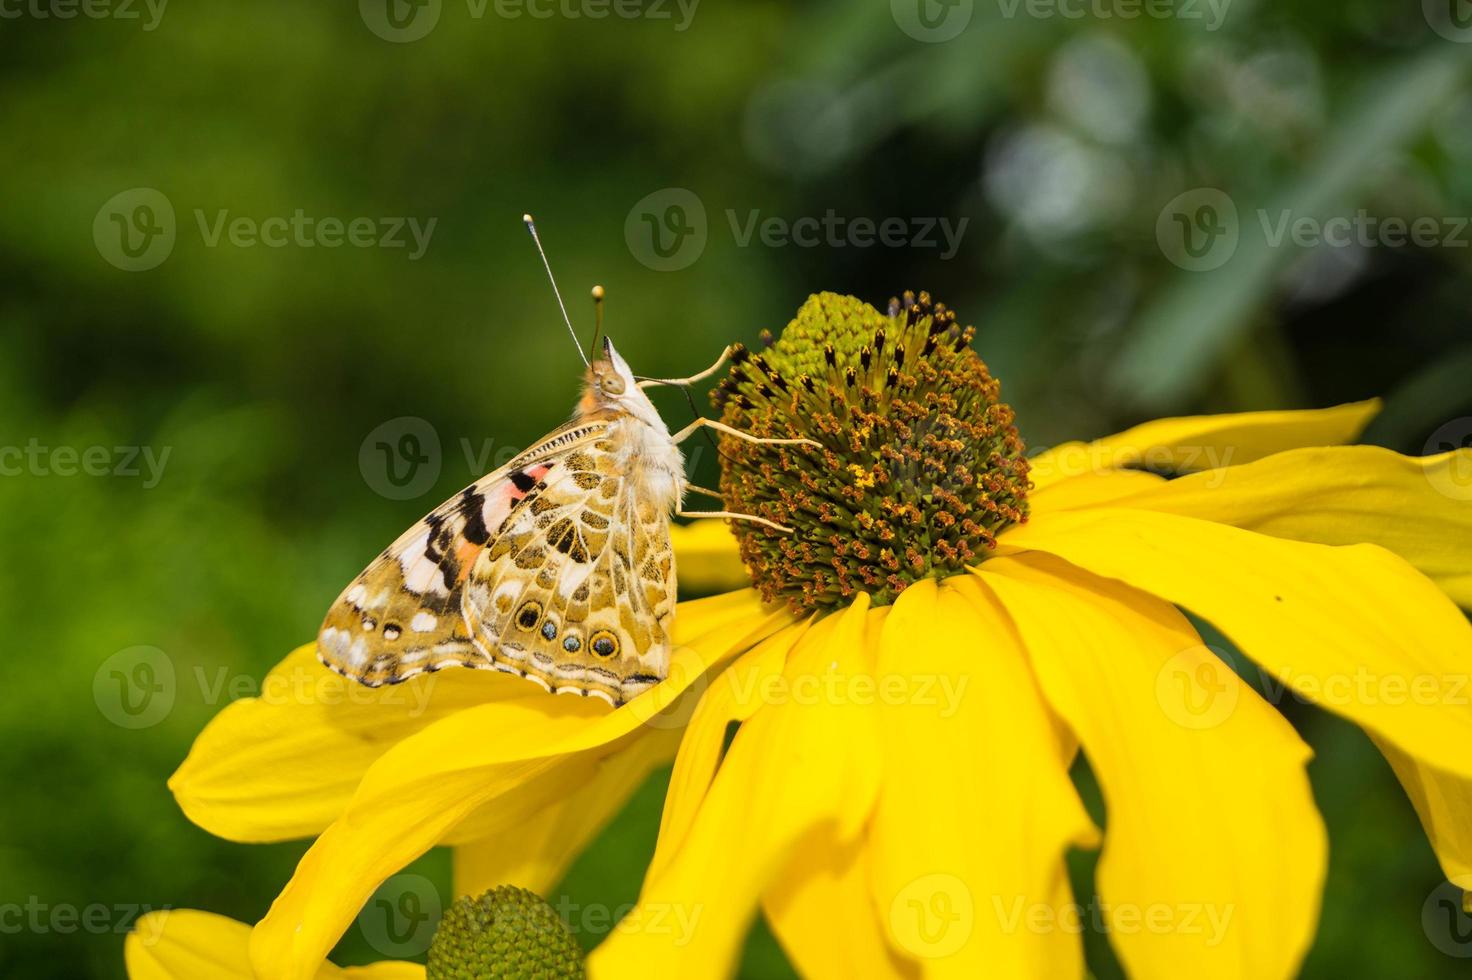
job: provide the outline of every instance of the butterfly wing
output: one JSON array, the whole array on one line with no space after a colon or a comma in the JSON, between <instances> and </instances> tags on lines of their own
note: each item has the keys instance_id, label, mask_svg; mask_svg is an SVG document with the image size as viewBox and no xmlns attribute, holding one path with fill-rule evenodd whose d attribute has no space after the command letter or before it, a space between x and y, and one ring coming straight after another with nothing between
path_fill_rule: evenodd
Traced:
<instances>
[{"instance_id":1,"label":"butterfly wing","mask_svg":"<svg viewBox=\"0 0 1472 980\"><path fill-rule=\"evenodd\" d=\"M414 525L351 582L330 608L317 638L319 657L329 668L370 687L398 683L420 673L450 666L494 667L491 657L476 644L462 613L464 585L479 557L550 474L566 468L566 460L600 439L607 429L606 421L578 421L564 426L502 468L472 484Z\"/></svg>"},{"instance_id":2,"label":"butterfly wing","mask_svg":"<svg viewBox=\"0 0 1472 980\"><path fill-rule=\"evenodd\" d=\"M638 483L615 470L618 434L613 430L587 450L570 453L565 465L532 488L499 535L478 555L464 590L464 613L472 636L500 668L537 681L552 691L598 696L620 705L667 676L676 591L668 512L637 492Z\"/></svg>"}]
</instances>

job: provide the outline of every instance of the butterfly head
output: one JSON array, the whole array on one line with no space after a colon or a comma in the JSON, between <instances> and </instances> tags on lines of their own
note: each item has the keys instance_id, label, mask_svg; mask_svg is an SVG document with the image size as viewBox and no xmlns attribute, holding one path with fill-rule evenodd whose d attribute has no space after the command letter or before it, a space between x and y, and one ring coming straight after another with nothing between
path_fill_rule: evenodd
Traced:
<instances>
[{"instance_id":1,"label":"butterfly head","mask_svg":"<svg viewBox=\"0 0 1472 980\"><path fill-rule=\"evenodd\" d=\"M632 415L649 424L659 426L663 423L649 398L638 385L637 380L628 365L618 353L606 335L602 342L601 356L591 362L587 371L585 392L579 407L580 413L585 415L603 411L613 411Z\"/></svg>"}]
</instances>

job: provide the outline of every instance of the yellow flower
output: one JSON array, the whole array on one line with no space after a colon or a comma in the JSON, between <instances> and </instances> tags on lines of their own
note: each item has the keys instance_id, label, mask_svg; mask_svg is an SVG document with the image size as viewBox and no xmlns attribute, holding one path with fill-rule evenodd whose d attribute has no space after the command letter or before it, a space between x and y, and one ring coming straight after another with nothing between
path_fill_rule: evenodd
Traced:
<instances>
[{"instance_id":1,"label":"yellow flower","mask_svg":"<svg viewBox=\"0 0 1472 980\"><path fill-rule=\"evenodd\" d=\"M723 487L734 506L797 528L789 539L742 527L740 544L715 524L677 532L682 584L756 581L757 588L680 604L670 678L617 711L543 693L512 676L450 671L371 691L329 674L303 646L268 676L260 697L232 704L206 728L170 784L184 812L203 828L238 841L318 837L248 944L258 977L308 980L378 885L434 845L454 846L457 895L510 883L544 893L652 768L676 759L658 846L637 908L589 960L593 977L726 974L759 905L804 975L1083 975L1082 954L1062 855L1100 842L1067 774L1081 749L1098 775L1111 815L1098 877L1114 943L1131 975L1283 976L1292 973L1312 937L1325 865L1325 838L1304 771L1309 752L1287 723L1207 648L1177 606L1214 623L1277 683L1358 723L1376 738L1408 789L1449 878L1471 882L1472 710L1447 687L1468 672L1472 630L1453 602L1472 607L1472 514L1464 474L1472 452L1415 460L1370 447L1349 447L1378 406L1159 421L1098 442L1055 448L1026 464L1007 408L947 311L917 302L883 316L850 300L816 297L770 353L748 357L722 392L727 415L760 432L778 405L799 406L827 448L820 459L727 443ZM909 392L907 404L868 405L863 390ZM1139 467L1189 474L1166 482ZM874 479L856 486L850 462Z\"/></svg>"},{"instance_id":2,"label":"yellow flower","mask_svg":"<svg viewBox=\"0 0 1472 980\"><path fill-rule=\"evenodd\" d=\"M217 836L245 843L316 837L293 877L250 937L251 958L260 977L308 980L381 882L436 845L453 845L456 895L476 894L506 883L544 894L654 768L671 760L693 705L691 685L785 624L785 614L766 609L750 590L681 604L674 634L675 647L668 679L617 712L580 698L553 697L511 675L450 670L377 690L358 686L321 667L310 644L296 650L264 679L260 696L235 701L207 725L169 784L186 816ZM711 555L708 575L735 559ZM698 565L704 534L693 539L692 564Z\"/></svg>"},{"instance_id":3,"label":"yellow flower","mask_svg":"<svg viewBox=\"0 0 1472 980\"><path fill-rule=\"evenodd\" d=\"M727 422L826 434L824 458L772 457L731 444L723 488L734 505L796 528L789 538L742 526L740 550L763 593L814 613L751 647L709 685L679 749L656 853L632 918L647 923L673 908L700 925L679 943L654 928L619 931L589 958L592 977L727 975L758 907L803 976L1084 977L1081 931L1097 910L1076 905L1064 867L1066 850L1102 844L1098 913L1129 976L1268 978L1294 975L1314 933L1326 864L1326 838L1304 767L1311 753L1289 724L1204 643L1180 608L1210 621L1251 657L1267 681L1352 720L1372 735L1406 786L1449 879L1472 887L1472 709L1468 705L1472 628L1456 605L1472 608L1472 450L1415 460L1373 447L1348 447L1378 406L1158 421L1092 444L1067 444L1033 460L1032 490L1018 500L1010 416L988 398L941 403L915 366L915 343L944 352L932 373L991 391L989 378L942 310L912 299L885 317L842 297L816 297L772 349L748 359L722 391ZM841 463L888 450L845 435L842 418L906 419L914 434L969 425L986 440L993 479L952 482L973 513L1007 514L964 531L938 518L945 497L894 487L898 498L848 496ZM862 371L884 378L876 336L905 350L918 379L903 406L863 395ZM883 570L852 559L887 522L904 545L928 538L920 567ZM1092 824L1067 773L1081 750L1099 779L1109 816L1105 835ZM947 448L934 438L914 466L939 475ZM974 561L965 554L989 534L995 545ZM1133 467L1141 465L1188 474L1171 481Z\"/></svg>"},{"instance_id":4,"label":"yellow flower","mask_svg":"<svg viewBox=\"0 0 1472 980\"><path fill-rule=\"evenodd\" d=\"M139 919L125 941L125 959L129 980L255 980L248 953L251 931L249 926L219 915L194 910L180 909L153 912ZM383 961L369 966L343 969L325 962L312 974L313 980L424 980L425 968L420 964L397 961Z\"/></svg>"}]
</instances>

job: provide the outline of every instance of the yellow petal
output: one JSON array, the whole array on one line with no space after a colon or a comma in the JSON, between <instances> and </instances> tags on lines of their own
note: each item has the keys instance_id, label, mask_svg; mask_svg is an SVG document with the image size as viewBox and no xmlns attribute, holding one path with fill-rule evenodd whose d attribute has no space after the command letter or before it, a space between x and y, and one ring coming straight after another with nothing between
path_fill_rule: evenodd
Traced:
<instances>
[{"instance_id":1,"label":"yellow petal","mask_svg":"<svg viewBox=\"0 0 1472 980\"><path fill-rule=\"evenodd\" d=\"M1458 605L1472 610L1472 449L1425 457L1406 457L1379 447L1355 446L1284 452L1247 465L1186 477L1145 488L1121 501L1120 505L1203 518L1281 537L1327 544L1374 543L1399 554L1438 584Z\"/></svg>"},{"instance_id":2,"label":"yellow petal","mask_svg":"<svg viewBox=\"0 0 1472 980\"><path fill-rule=\"evenodd\" d=\"M858 836L869 812L878 782L878 745L872 706L851 695L873 677L866 633L871 619L882 620L882 614L869 612L867 598L861 595L850 609L815 626L797 643L780 685L765 688L763 704L738 731L677 854L646 879L637 907L588 960L591 977L729 975L760 897L808 841L828 839L842 843Z\"/></svg>"},{"instance_id":3,"label":"yellow petal","mask_svg":"<svg viewBox=\"0 0 1472 980\"><path fill-rule=\"evenodd\" d=\"M890 947L870 888L871 872L867 832L843 841L837 834L812 833L807 836L763 896L761 905L773 932L798 973L805 977L893 977L910 980L921 975L918 965ZM758 704L761 678L736 675L738 664L721 676L719 687L733 692L732 701L742 706L747 718ZM872 618L866 629L867 661L877 665L882 624Z\"/></svg>"},{"instance_id":4,"label":"yellow petal","mask_svg":"<svg viewBox=\"0 0 1472 980\"><path fill-rule=\"evenodd\" d=\"M228 839L247 842L273 841L317 834L342 812L364 772L395 743L435 722L474 705L526 697L530 684L517 677L485 671L455 670L420 676L395 687L367 688L330 671L318 661L313 643L293 651L263 682L260 696L238 700L225 707L204 729L168 784L185 815L205 830Z\"/></svg>"},{"instance_id":5,"label":"yellow petal","mask_svg":"<svg viewBox=\"0 0 1472 980\"><path fill-rule=\"evenodd\" d=\"M1269 673L1269 692L1281 698L1284 684L1299 695L1344 716L1428 764L1461 775L1472 775L1472 709L1465 687L1472 660L1472 625L1436 586L1399 557L1372 545L1333 547L1280 539L1206 521L1143 510L1107 508L1089 511L1055 512L1005 532L1007 547L1049 552L1102 576L1116 578L1193 611L1212 622Z\"/></svg>"},{"instance_id":6,"label":"yellow petal","mask_svg":"<svg viewBox=\"0 0 1472 980\"><path fill-rule=\"evenodd\" d=\"M1067 510L1098 506L1135 495L1167 482L1164 477L1147 471L1123 469L1095 472L1053 481L1029 494L1030 513L1037 514L1055 510Z\"/></svg>"},{"instance_id":7,"label":"yellow petal","mask_svg":"<svg viewBox=\"0 0 1472 980\"><path fill-rule=\"evenodd\" d=\"M725 520L703 519L688 524L671 526L671 540L675 551L679 585L682 590L703 593L750 587L751 579L740 558L736 538Z\"/></svg>"},{"instance_id":8,"label":"yellow petal","mask_svg":"<svg viewBox=\"0 0 1472 980\"><path fill-rule=\"evenodd\" d=\"M257 980L249 961L248 948L251 930L247 924L207 912L179 909L153 912L139 919L125 941L125 961L129 980ZM419 964L397 961L385 961L368 966L342 969L328 963L323 963L313 980L424 980L425 968Z\"/></svg>"},{"instance_id":9,"label":"yellow petal","mask_svg":"<svg viewBox=\"0 0 1472 980\"><path fill-rule=\"evenodd\" d=\"M282 980L309 979L363 904L383 880L440 841L477 809L498 800L513 808L521 791L534 790L544 802L553 797L559 766L566 775L563 792L573 792L593 766L630 747L631 742L663 732L661 717L706 670L790 621L788 614L764 610L753 592L681 604L675 641L695 635L674 651L668 679L616 711L585 700L533 691L528 697L466 708L399 742L370 767L345 811L307 851L291 880L251 936L251 958L258 973Z\"/></svg>"},{"instance_id":10,"label":"yellow petal","mask_svg":"<svg viewBox=\"0 0 1472 980\"><path fill-rule=\"evenodd\" d=\"M1412 802L1447 879L1468 893L1472 893L1472 780L1437 770L1423 764L1378 737L1376 742L1388 760Z\"/></svg>"},{"instance_id":11,"label":"yellow petal","mask_svg":"<svg viewBox=\"0 0 1472 980\"><path fill-rule=\"evenodd\" d=\"M973 582L962 579L939 586L929 581L906 588L893 608L881 638L879 681L889 687L880 707L884 778L870 833L875 899L888 937L896 949L919 961L926 977L1082 977L1084 970L1080 933L1062 926L1074 906L1063 857L1070 845L1092 846L1098 837L1066 773L1071 749L1060 742L1054 721L1042 701L1014 629L993 598ZM1037 917L1052 918L1055 928L1036 928Z\"/></svg>"},{"instance_id":12,"label":"yellow petal","mask_svg":"<svg viewBox=\"0 0 1472 980\"><path fill-rule=\"evenodd\" d=\"M1161 471L1192 472L1245 463L1292 448L1346 444L1356 439L1380 408L1378 399L1320 410L1259 412L1165 419L1149 422L1091 443L1071 442L1033 456L1031 476L1038 489L1061 479L1104 470L1142 467Z\"/></svg>"},{"instance_id":13,"label":"yellow petal","mask_svg":"<svg viewBox=\"0 0 1472 980\"><path fill-rule=\"evenodd\" d=\"M1472 605L1472 450L1461 450L1430 457L1407 457L1376 447L1291 450L1248 465L1186 477L1146 489L1122 501L1123 505L1209 519L1280 537L1330 544L1368 542L1385 547L1409 561L1466 610ZM1411 799L1448 877L1472 888L1472 782L1422 765L1384 741L1378 740ZM1066 481L1059 486L1062 490L1079 481Z\"/></svg>"},{"instance_id":14,"label":"yellow petal","mask_svg":"<svg viewBox=\"0 0 1472 980\"><path fill-rule=\"evenodd\" d=\"M789 654L806 633L811 622L796 623L758 644L711 681L695 708L677 754L665 800L656 849L646 876L655 877L678 852L714 779L730 723L747 721L763 703L763 692L771 690L771 683L780 681ZM819 627L822 636L834 627L836 620Z\"/></svg>"},{"instance_id":15,"label":"yellow petal","mask_svg":"<svg viewBox=\"0 0 1472 980\"><path fill-rule=\"evenodd\" d=\"M570 864L620 810L653 769L673 759L680 740L678 729L654 730L649 737L635 740L624 750L591 762L586 779L569 792L566 772L552 773L555 793L543 806L530 808L489 805L482 808L486 817L475 826L486 833L454 849L454 886L457 895L478 895L498 885L511 884L545 895L559 882Z\"/></svg>"},{"instance_id":16,"label":"yellow petal","mask_svg":"<svg viewBox=\"0 0 1472 980\"><path fill-rule=\"evenodd\" d=\"M1117 582L1090 575L1052 557L1036 554L987 562L978 573L1001 599L1020 630L1045 697L1076 733L1103 790L1108 811L1107 836L1096 876L1111 939L1130 977L1252 980L1294 976L1314 934L1327 857L1327 840L1304 767L1311 753L1289 724L1207 648L1185 618L1168 604Z\"/></svg>"},{"instance_id":17,"label":"yellow petal","mask_svg":"<svg viewBox=\"0 0 1472 980\"><path fill-rule=\"evenodd\" d=\"M894 950L886 941L883 923L874 901L870 863L872 851L863 835L844 842L827 837L811 836L797 850L763 899L762 908L775 935L800 976L817 979L892 978L911 980L922 975L917 963Z\"/></svg>"}]
</instances>

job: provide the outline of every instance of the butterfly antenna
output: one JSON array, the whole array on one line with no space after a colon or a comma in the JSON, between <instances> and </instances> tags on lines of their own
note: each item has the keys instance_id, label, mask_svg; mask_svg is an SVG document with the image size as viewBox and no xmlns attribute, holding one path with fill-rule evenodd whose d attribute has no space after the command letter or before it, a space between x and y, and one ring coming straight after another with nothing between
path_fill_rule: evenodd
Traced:
<instances>
[{"instance_id":1,"label":"butterfly antenna","mask_svg":"<svg viewBox=\"0 0 1472 980\"><path fill-rule=\"evenodd\" d=\"M598 348L598 340L602 332L605 290L601 285L595 285L592 289L592 297L594 302L595 318L595 329L590 348L596 352Z\"/></svg>"},{"instance_id":2,"label":"butterfly antenna","mask_svg":"<svg viewBox=\"0 0 1472 980\"><path fill-rule=\"evenodd\" d=\"M584 362L585 366L590 364L587 357L572 325L543 247L531 214L524 214L523 219L537 248L555 295L565 323L576 346L580 357Z\"/></svg>"}]
</instances>

